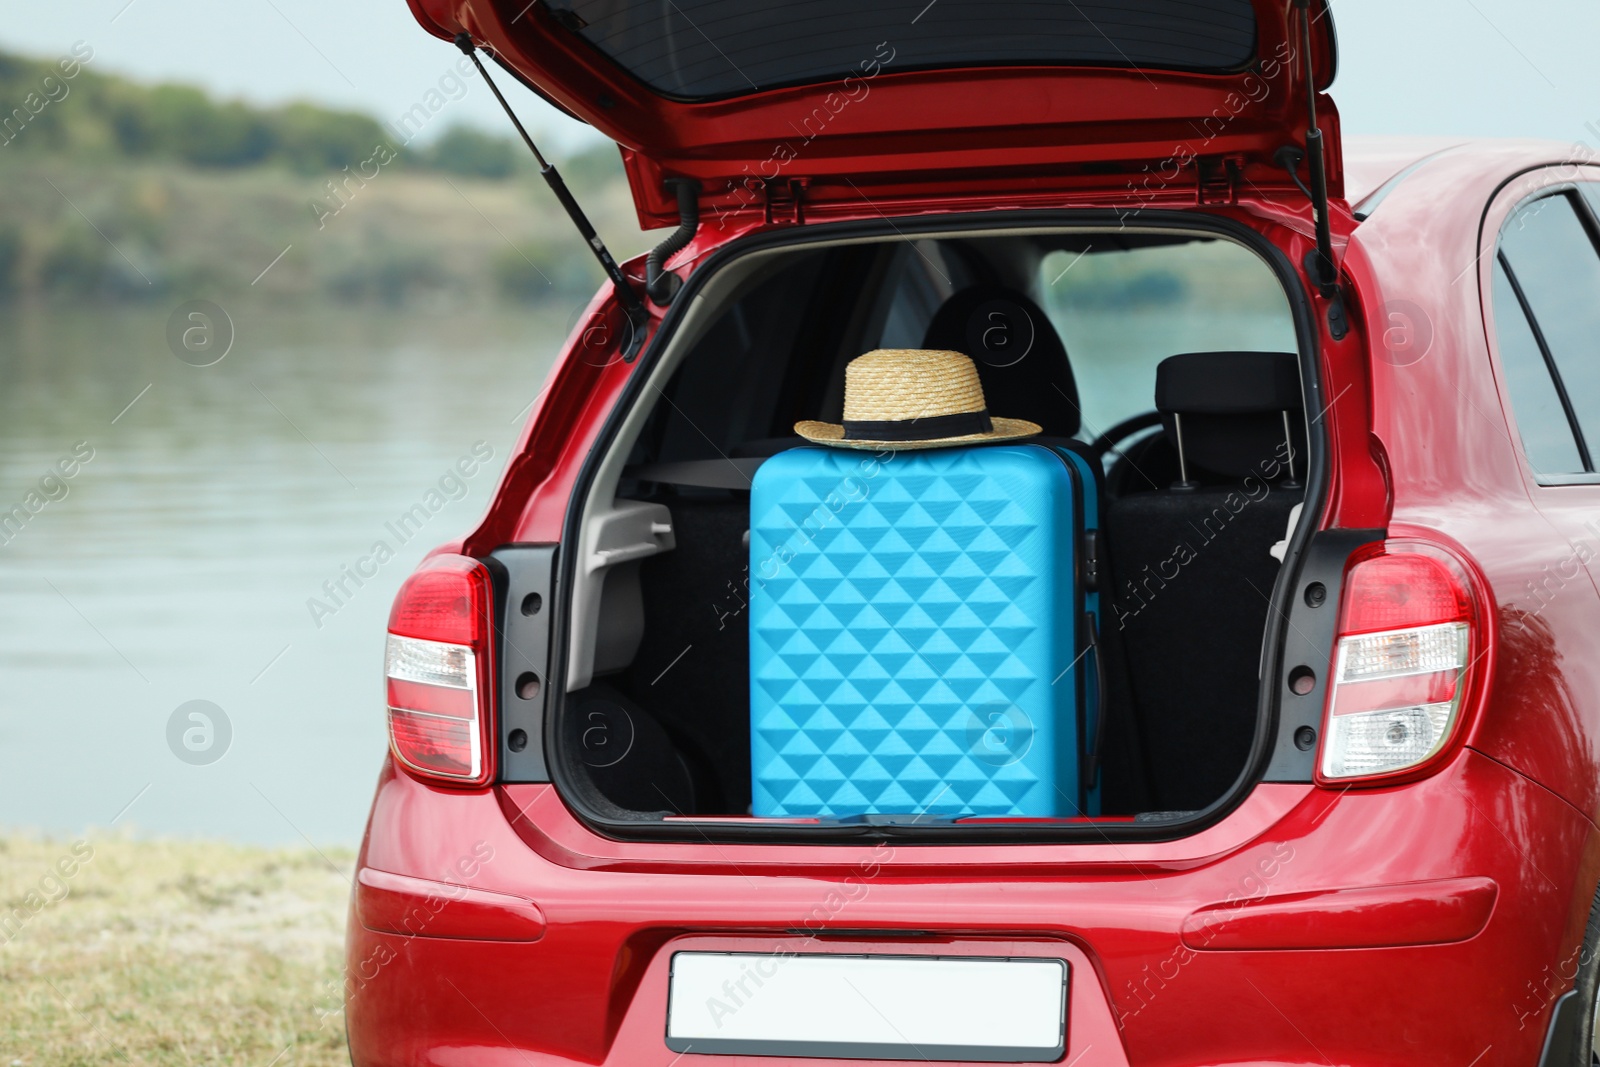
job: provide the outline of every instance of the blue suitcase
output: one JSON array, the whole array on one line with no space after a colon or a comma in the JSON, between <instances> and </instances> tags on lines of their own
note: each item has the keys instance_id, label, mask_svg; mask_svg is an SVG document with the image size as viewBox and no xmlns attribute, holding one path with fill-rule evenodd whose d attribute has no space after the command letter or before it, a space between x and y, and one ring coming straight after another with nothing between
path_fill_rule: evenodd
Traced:
<instances>
[{"instance_id":1,"label":"blue suitcase","mask_svg":"<svg viewBox=\"0 0 1600 1067\"><path fill-rule=\"evenodd\" d=\"M1095 643L1098 495L1092 466L1071 450L1026 443L879 453L805 446L773 456L758 469L752 488L750 562L753 813L757 816L914 819L1067 817L1098 814L1098 790L1093 783L1101 688Z\"/></svg>"}]
</instances>

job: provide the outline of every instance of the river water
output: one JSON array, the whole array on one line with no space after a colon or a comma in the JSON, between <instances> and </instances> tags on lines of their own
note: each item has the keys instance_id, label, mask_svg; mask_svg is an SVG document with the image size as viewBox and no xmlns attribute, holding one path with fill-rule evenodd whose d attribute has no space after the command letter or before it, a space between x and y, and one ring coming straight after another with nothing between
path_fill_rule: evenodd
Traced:
<instances>
[{"instance_id":1,"label":"river water","mask_svg":"<svg viewBox=\"0 0 1600 1067\"><path fill-rule=\"evenodd\" d=\"M0 825L76 833L90 827L260 842L357 843L385 747L381 667L386 617L395 590L429 548L463 533L480 516L565 330L568 309L451 316L229 307L235 340L222 361L202 368L176 358L167 340L168 307L119 310L10 309L0 316ZM395 555L359 586L342 575L383 541ZM395 526L397 517L419 503L431 514L421 529ZM471 478L451 476L463 456Z\"/></svg>"}]
</instances>

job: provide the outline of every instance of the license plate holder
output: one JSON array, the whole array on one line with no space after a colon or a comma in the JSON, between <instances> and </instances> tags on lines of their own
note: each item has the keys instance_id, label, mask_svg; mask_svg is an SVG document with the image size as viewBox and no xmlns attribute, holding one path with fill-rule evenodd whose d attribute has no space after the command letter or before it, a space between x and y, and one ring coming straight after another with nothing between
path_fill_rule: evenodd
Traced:
<instances>
[{"instance_id":1,"label":"license plate holder","mask_svg":"<svg viewBox=\"0 0 1600 1067\"><path fill-rule=\"evenodd\" d=\"M1055 1062L1065 1052L1068 963L1058 958L776 952L675 952L671 960L665 1044L680 1053L855 1059L1005 1062Z\"/></svg>"}]
</instances>

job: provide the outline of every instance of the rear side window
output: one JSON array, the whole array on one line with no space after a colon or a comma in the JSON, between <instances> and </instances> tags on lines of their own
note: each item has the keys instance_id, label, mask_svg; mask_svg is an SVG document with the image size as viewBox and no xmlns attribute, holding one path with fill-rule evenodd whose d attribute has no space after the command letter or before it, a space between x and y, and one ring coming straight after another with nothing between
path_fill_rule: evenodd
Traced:
<instances>
[{"instance_id":1,"label":"rear side window","mask_svg":"<svg viewBox=\"0 0 1600 1067\"><path fill-rule=\"evenodd\" d=\"M1536 337L1505 268L1503 255L1494 270L1493 303L1500 360L1526 456L1534 470L1541 474L1581 472L1585 469L1568 417Z\"/></svg>"},{"instance_id":2,"label":"rear side window","mask_svg":"<svg viewBox=\"0 0 1600 1067\"><path fill-rule=\"evenodd\" d=\"M1509 297L1496 292L1496 312L1506 371L1524 440L1546 436L1544 429L1533 427L1549 413L1548 400L1535 374L1529 373L1523 326L1531 333L1534 346L1551 373L1552 386L1559 400L1564 397L1578 458L1576 464L1569 454L1562 467L1546 467L1566 450L1545 440L1538 457L1529 445L1529 461L1542 473L1593 469L1591 442L1600 443L1600 259L1594 240L1594 223L1589 206L1574 193L1565 192L1537 199L1516 211L1501 234L1496 290L1509 290ZM1513 368L1520 347L1523 371ZM1516 383L1520 378L1525 396L1516 396ZM1524 312L1520 324L1514 310Z\"/></svg>"}]
</instances>

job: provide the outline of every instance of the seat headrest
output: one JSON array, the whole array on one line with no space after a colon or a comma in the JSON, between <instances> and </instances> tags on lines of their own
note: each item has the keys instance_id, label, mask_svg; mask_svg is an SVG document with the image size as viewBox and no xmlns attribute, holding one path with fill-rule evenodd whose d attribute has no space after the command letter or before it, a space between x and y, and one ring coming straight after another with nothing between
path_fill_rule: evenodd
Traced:
<instances>
[{"instance_id":1,"label":"seat headrest","mask_svg":"<svg viewBox=\"0 0 1600 1067\"><path fill-rule=\"evenodd\" d=\"M1004 417L1024 419L1040 424L1046 436L1073 437L1080 427L1079 397L1066 349L1049 318L1035 302L1021 292L996 285L977 285L954 294L937 310L922 341L925 348L957 351L973 357L990 413Z\"/></svg>"},{"instance_id":2,"label":"seat headrest","mask_svg":"<svg viewBox=\"0 0 1600 1067\"><path fill-rule=\"evenodd\" d=\"M1157 366L1155 404L1161 412L1227 415L1278 412L1302 407L1298 357L1292 353L1243 351L1185 353L1166 358Z\"/></svg>"},{"instance_id":3,"label":"seat headrest","mask_svg":"<svg viewBox=\"0 0 1600 1067\"><path fill-rule=\"evenodd\" d=\"M1279 477L1288 475L1286 446L1293 449L1293 468L1298 475L1304 475L1304 418L1298 357L1292 353L1233 351L1179 354L1163 360L1157 367L1155 399L1169 441L1178 444L1181 417L1181 446L1192 481L1198 473L1236 480L1253 474L1266 478L1276 460Z\"/></svg>"}]
</instances>

